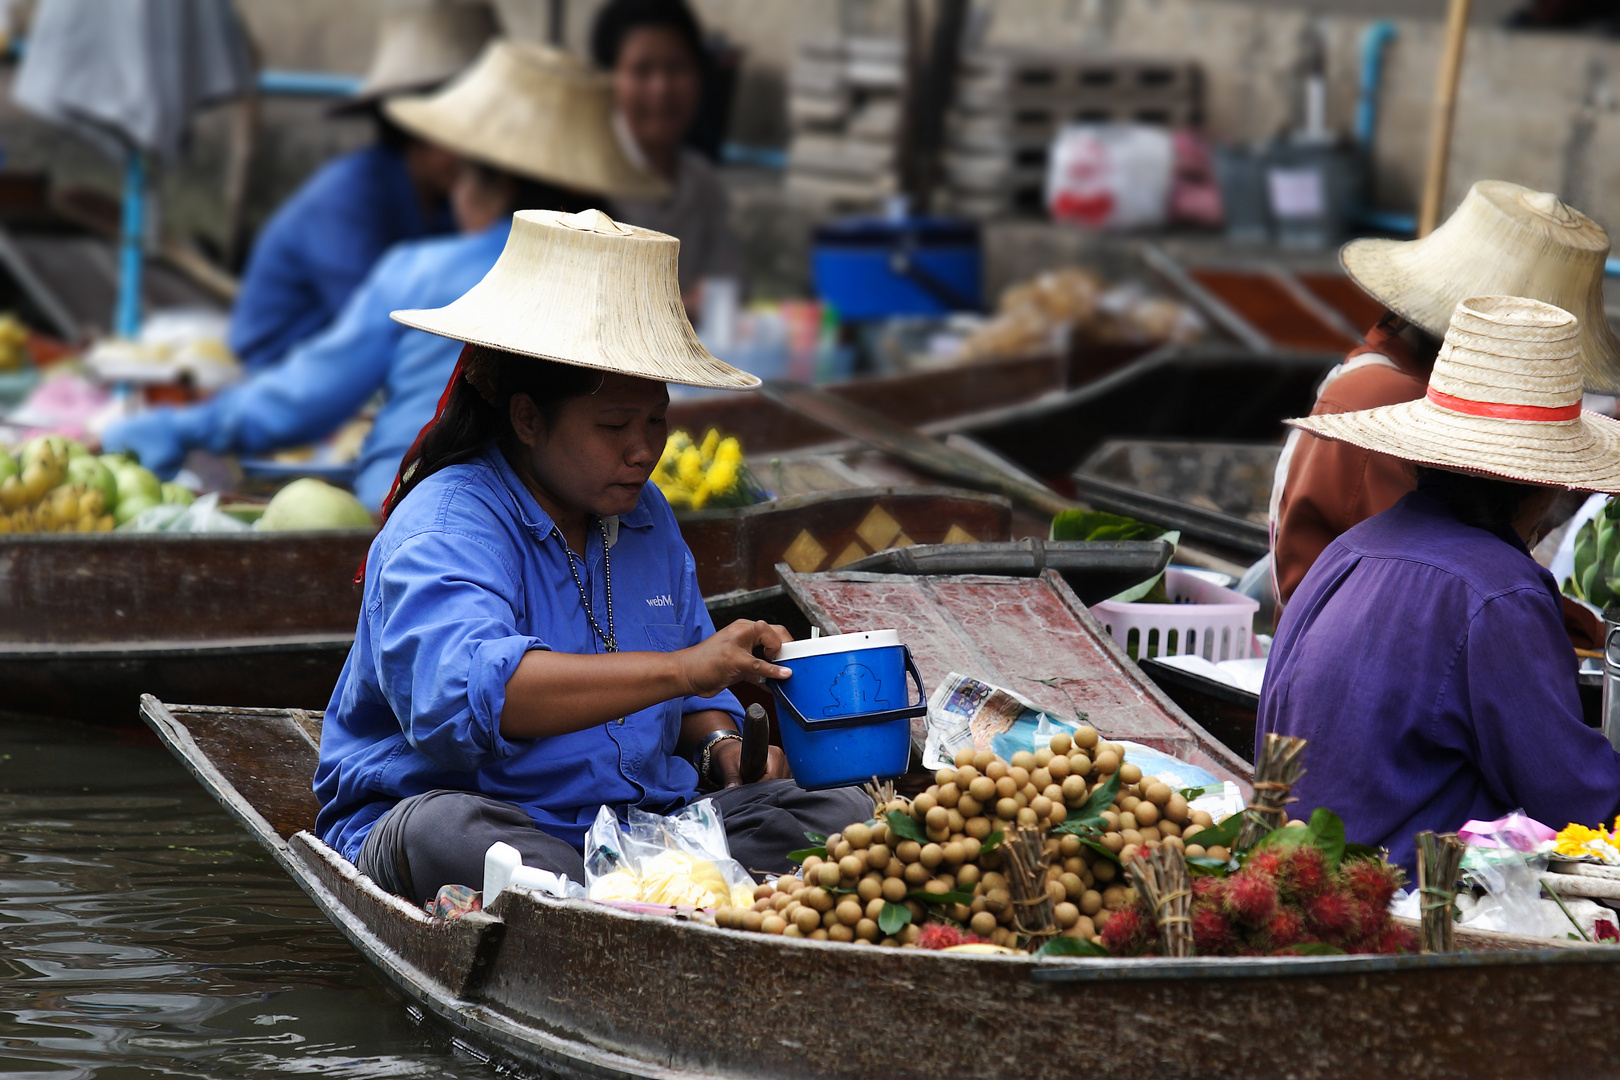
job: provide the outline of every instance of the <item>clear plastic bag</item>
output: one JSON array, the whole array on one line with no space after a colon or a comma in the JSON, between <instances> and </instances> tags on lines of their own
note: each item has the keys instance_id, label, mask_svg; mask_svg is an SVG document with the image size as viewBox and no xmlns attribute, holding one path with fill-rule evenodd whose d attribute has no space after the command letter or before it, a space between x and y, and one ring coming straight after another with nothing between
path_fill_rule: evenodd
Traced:
<instances>
[{"instance_id":1,"label":"clear plastic bag","mask_svg":"<svg viewBox=\"0 0 1620 1080\"><path fill-rule=\"evenodd\" d=\"M585 838L585 862L588 898L600 901L616 901L710 908L727 904L746 907L753 903L754 882L745 869L730 856L720 812L707 798L691 804L672 815L661 816L630 808L625 822L620 822L611 808L603 805Z\"/></svg>"},{"instance_id":2,"label":"clear plastic bag","mask_svg":"<svg viewBox=\"0 0 1620 1080\"><path fill-rule=\"evenodd\" d=\"M1487 893L1466 915L1464 922L1474 928L1502 931L1529 936L1562 936L1574 928L1556 905L1542 900L1541 879L1548 869L1548 845L1531 826L1546 829L1519 810L1491 822L1469 821L1462 832L1468 844L1462 865L1465 880L1482 887Z\"/></svg>"},{"instance_id":3,"label":"clear plastic bag","mask_svg":"<svg viewBox=\"0 0 1620 1080\"><path fill-rule=\"evenodd\" d=\"M198 498L190 505L166 504L149 507L118 527L119 532L180 532L203 533L240 532L250 531L248 525L218 509L219 493L212 492Z\"/></svg>"}]
</instances>

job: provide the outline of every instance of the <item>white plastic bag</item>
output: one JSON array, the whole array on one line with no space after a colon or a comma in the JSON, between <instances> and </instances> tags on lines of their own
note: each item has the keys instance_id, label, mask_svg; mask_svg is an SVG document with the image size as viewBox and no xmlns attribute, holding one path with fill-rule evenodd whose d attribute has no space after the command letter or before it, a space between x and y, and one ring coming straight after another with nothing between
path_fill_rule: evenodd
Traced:
<instances>
[{"instance_id":1,"label":"white plastic bag","mask_svg":"<svg viewBox=\"0 0 1620 1080\"><path fill-rule=\"evenodd\" d=\"M690 804L670 816L659 816L630 807L625 824L620 822L611 807L603 806L587 833L584 848L588 898L600 901L624 901L707 908L725 905L747 907L753 903L754 880L742 866L731 858L720 814L710 799Z\"/></svg>"},{"instance_id":2,"label":"white plastic bag","mask_svg":"<svg viewBox=\"0 0 1620 1080\"><path fill-rule=\"evenodd\" d=\"M1050 152L1046 185L1047 210L1055 218L1104 229L1156 228L1166 223L1174 164L1173 142L1169 129L1140 124L1082 124L1063 128L1054 139Z\"/></svg>"},{"instance_id":3,"label":"white plastic bag","mask_svg":"<svg viewBox=\"0 0 1620 1080\"><path fill-rule=\"evenodd\" d=\"M210 492L188 505L176 504L165 504L149 507L118 527L119 532L196 532L209 533L249 531L249 526L235 518L218 510L219 496L218 492Z\"/></svg>"}]
</instances>

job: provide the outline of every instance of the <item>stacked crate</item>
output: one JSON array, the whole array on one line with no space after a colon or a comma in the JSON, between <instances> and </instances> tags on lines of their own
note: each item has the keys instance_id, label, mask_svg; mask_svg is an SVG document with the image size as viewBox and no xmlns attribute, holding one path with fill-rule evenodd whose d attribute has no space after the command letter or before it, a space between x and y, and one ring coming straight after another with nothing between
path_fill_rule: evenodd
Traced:
<instances>
[{"instance_id":1,"label":"stacked crate","mask_svg":"<svg viewBox=\"0 0 1620 1080\"><path fill-rule=\"evenodd\" d=\"M874 210L897 189L896 152L904 68L901 44L897 39L851 37L808 41L799 46L789 76L789 114L793 132L787 171L788 190L824 211Z\"/></svg>"},{"instance_id":2,"label":"stacked crate","mask_svg":"<svg viewBox=\"0 0 1620 1080\"><path fill-rule=\"evenodd\" d=\"M1177 127L1197 124L1200 119L1200 80L1197 65L1190 61L998 48L964 56L950 120L945 170L951 210L970 216L989 217L1042 212L1048 156L1053 139L1064 126L1074 123L1137 122Z\"/></svg>"}]
</instances>

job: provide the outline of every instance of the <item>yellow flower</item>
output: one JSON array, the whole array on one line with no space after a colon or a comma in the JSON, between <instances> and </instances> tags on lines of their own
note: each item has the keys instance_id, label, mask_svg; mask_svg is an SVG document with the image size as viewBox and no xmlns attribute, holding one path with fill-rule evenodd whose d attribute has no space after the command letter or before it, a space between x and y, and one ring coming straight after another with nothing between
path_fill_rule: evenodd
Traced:
<instances>
[{"instance_id":1,"label":"yellow flower","mask_svg":"<svg viewBox=\"0 0 1620 1080\"><path fill-rule=\"evenodd\" d=\"M736 463L718 459L706 474L704 486L714 495L724 496L735 492L738 480L738 469Z\"/></svg>"},{"instance_id":2,"label":"yellow flower","mask_svg":"<svg viewBox=\"0 0 1620 1080\"><path fill-rule=\"evenodd\" d=\"M715 453L720 441L718 429L712 428L706 433L701 446L701 454L705 463L711 462L714 458Z\"/></svg>"},{"instance_id":3,"label":"yellow flower","mask_svg":"<svg viewBox=\"0 0 1620 1080\"><path fill-rule=\"evenodd\" d=\"M719 443L715 453L715 464L728 462L734 465L740 465L743 460L743 456L738 438L728 437Z\"/></svg>"},{"instance_id":4,"label":"yellow flower","mask_svg":"<svg viewBox=\"0 0 1620 1080\"><path fill-rule=\"evenodd\" d=\"M1594 857L1607 862L1620 862L1620 838L1601 827L1595 829L1571 822L1555 837L1555 852L1568 857ZM1620 819L1615 825L1620 831Z\"/></svg>"},{"instance_id":5,"label":"yellow flower","mask_svg":"<svg viewBox=\"0 0 1620 1080\"><path fill-rule=\"evenodd\" d=\"M690 505L692 509L702 509L707 503L712 493L706 481L696 488L690 495Z\"/></svg>"},{"instance_id":6,"label":"yellow flower","mask_svg":"<svg viewBox=\"0 0 1620 1080\"><path fill-rule=\"evenodd\" d=\"M680 452L677 465L677 476L684 486L695 491L702 483L704 472L702 456L697 448L689 446Z\"/></svg>"}]
</instances>

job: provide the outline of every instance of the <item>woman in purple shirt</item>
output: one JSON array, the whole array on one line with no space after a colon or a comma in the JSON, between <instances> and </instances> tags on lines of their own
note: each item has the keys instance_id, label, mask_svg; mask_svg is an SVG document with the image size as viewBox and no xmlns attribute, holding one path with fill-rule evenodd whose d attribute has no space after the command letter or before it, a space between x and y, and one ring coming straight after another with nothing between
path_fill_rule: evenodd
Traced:
<instances>
[{"instance_id":1,"label":"woman in purple shirt","mask_svg":"<svg viewBox=\"0 0 1620 1080\"><path fill-rule=\"evenodd\" d=\"M1393 860L1413 871L1415 833L1454 831L1470 819L1492 819L1519 807L1550 826L1607 823L1620 808L1620 755L1583 720L1576 687L1576 659L1565 633L1560 599L1553 579L1528 553L1541 519L1561 488L1620 492L1620 424L1582 411L1577 319L1557 307L1522 298L1482 297L1459 303L1424 399L1376 409L1290 421L1295 427L1418 463L1420 486L1391 509L1342 534L1313 565L1284 614L1268 663L1257 732L1307 737L1306 774L1294 788L1300 814L1322 805L1344 817L1350 840L1389 848Z\"/></svg>"}]
</instances>

